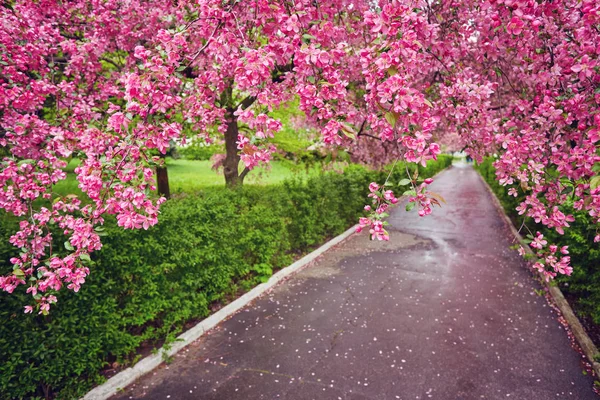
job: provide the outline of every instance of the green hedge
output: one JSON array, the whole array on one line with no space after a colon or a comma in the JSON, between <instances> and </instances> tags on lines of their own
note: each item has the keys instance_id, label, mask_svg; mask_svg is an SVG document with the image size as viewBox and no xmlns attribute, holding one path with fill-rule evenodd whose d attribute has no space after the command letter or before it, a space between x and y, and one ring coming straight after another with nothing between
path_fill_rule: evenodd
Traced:
<instances>
[{"instance_id":1,"label":"green hedge","mask_svg":"<svg viewBox=\"0 0 600 400\"><path fill-rule=\"evenodd\" d=\"M573 214L576 221L570 224L570 228L565 229L565 235L560 235L555 231L536 224L529 217L526 222L529 226L533 226L545 235L551 243L555 243L560 246L568 245L574 271L570 277L561 276L556 279L561 284L561 288L566 294L570 294L577 299L576 310L581 314L591 317L596 324L600 324L600 250L593 241L596 231L596 227L589 215L585 212L574 210L571 203L561 205L561 210L566 214ZM522 222L522 216L519 216L515 209L524 198L522 192L516 198L507 194L508 187L501 187L495 179L495 172L492 158L487 158L481 163L475 167L492 188L508 214L518 227Z\"/></svg>"},{"instance_id":2,"label":"green hedge","mask_svg":"<svg viewBox=\"0 0 600 400\"><path fill-rule=\"evenodd\" d=\"M100 372L115 363L129 365L136 361L140 346L156 346L173 340L187 322L209 316L211 303L226 301L269 277L273 270L289 265L294 256L308 251L356 223L365 203L368 185L372 181L383 181L388 174L351 165L343 174L329 173L305 181L295 180L277 186L249 187L234 191L223 188L208 188L198 193L183 195L163 205L159 224L148 230L125 231L117 227L113 219L107 220L103 249L93 256L91 274L79 293L62 291L49 316L23 315L23 307L30 299L21 290L11 295L0 293L0 399L42 398L73 399L104 379ZM7 239L15 230L15 221L3 216L0 231L1 274L10 271L9 258L14 252ZM451 158L444 156L421 171L424 177L430 176L451 164ZM400 180L403 166L397 166L392 178Z\"/></svg>"}]
</instances>

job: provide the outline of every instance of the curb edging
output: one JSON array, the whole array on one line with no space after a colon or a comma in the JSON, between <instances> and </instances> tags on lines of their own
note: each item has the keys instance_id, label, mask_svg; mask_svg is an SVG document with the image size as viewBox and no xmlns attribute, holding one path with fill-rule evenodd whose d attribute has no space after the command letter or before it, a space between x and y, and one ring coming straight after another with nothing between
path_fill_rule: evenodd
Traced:
<instances>
[{"instance_id":1,"label":"curb edging","mask_svg":"<svg viewBox=\"0 0 600 400\"><path fill-rule=\"evenodd\" d=\"M285 279L305 267L322 254L334 246L342 242L354 233L357 225L355 225L343 233L332 239L317 249L272 275L267 282L258 285L243 295L200 322L193 327L179 335L174 343L170 345L168 349L161 347L156 354L145 357L133 366L123 370L100 385L94 388L85 395L81 400L106 400L128 386L139 378L155 369L164 362L163 357L171 357L215 327L219 324L233 315L252 301L261 296Z\"/></svg>"},{"instance_id":2,"label":"curb edging","mask_svg":"<svg viewBox=\"0 0 600 400\"><path fill-rule=\"evenodd\" d=\"M596 359L600 356L600 352L587 333L558 286L551 286L537 270L537 274L543 284L547 289L552 299L561 312L588 361L591 365L597 377L600 377L600 363ZM492 189L489 185L478 172L478 176L484 184L491 196L496 207L499 211L505 222L509 227L512 233L519 243L522 243L523 238L517 230L508 216ZM527 246L523 246L524 250L529 254L534 254L532 250Z\"/></svg>"}]
</instances>

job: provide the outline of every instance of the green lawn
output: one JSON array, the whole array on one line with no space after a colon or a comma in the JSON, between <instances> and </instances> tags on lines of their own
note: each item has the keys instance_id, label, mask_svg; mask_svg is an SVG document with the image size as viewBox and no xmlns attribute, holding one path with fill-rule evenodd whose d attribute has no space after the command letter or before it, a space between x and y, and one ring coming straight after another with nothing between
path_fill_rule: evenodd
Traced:
<instances>
[{"instance_id":1,"label":"green lawn","mask_svg":"<svg viewBox=\"0 0 600 400\"><path fill-rule=\"evenodd\" d=\"M168 167L169 181L172 191L176 192L181 191L192 191L207 186L224 185L224 176L220 173L215 172L211 169L212 161L196 161L179 159L177 160L168 160ZM305 176L318 173L320 169L316 167L312 168L309 172L282 162L273 161L268 168L261 167L253 169L247 176L244 183L249 184L267 185L280 183L286 179L298 175Z\"/></svg>"},{"instance_id":2,"label":"green lawn","mask_svg":"<svg viewBox=\"0 0 600 400\"><path fill-rule=\"evenodd\" d=\"M168 172L170 187L172 192L191 192L207 186L224 186L225 182L224 177L221 173L216 172L211 169L212 161L200 161L177 159L167 159ZM317 166L311 167L308 171L304 168L289 163L277 161L273 161L268 168L260 167L253 170L248 174L245 180L245 184L258 185L267 185L280 183L286 179L295 176L306 176L318 174L321 168ZM73 194L81 194L73 169L78 165L78 160L73 160L67 168L68 174L67 178L53 187L55 192L62 195Z\"/></svg>"}]
</instances>

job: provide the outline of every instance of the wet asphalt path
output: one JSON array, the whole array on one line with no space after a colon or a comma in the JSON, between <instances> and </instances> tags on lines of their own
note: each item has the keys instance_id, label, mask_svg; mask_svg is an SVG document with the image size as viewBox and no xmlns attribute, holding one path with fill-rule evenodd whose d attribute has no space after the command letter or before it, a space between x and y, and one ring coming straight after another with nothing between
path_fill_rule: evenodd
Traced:
<instances>
[{"instance_id":1,"label":"wet asphalt path","mask_svg":"<svg viewBox=\"0 0 600 400\"><path fill-rule=\"evenodd\" d=\"M391 214L391 242L370 242L366 235L354 235L292 278L261 298L176 356L174 362L155 371L114 398L235 400L260 399L377 400L414 399L598 399L592 391L593 378L583 374L582 357L570 347L568 336L544 298L533 292L539 287L530 276L516 252L509 249L511 236L478 175L471 167L456 166L439 175L431 189L445 197L448 204L434 211L435 216L423 218L398 208Z\"/></svg>"}]
</instances>

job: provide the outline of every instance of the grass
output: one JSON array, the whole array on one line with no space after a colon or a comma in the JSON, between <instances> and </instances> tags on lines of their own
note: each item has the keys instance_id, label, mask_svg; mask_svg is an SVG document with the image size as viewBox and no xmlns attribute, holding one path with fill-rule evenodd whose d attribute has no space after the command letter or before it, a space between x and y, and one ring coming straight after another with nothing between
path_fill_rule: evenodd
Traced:
<instances>
[{"instance_id":1,"label":"grass","mask_svg":"<svg viewBox=\"0 0 600 400\"><path fill-rule=\"evenodd\" d=\"M76 158L72 159L64 170L67 174L67 178L59 182L53 186L53 191L58 194L64 196L70 194L76 194L82 201L85 197L81 191L78 186L79 182L77 180L75 175L74 170L79 164L80 160Z\"/></svg>"},{"instance_id":2,"label":"grass","mask_svg":"<svg viewBox=\"0 0 600 400\"><path fill-rule=\"evenodd\" d=\"M211 169L212 161L198 161L177 159L179 160L168 160L168 164L169 183L173 192L188 192L208 186L223 186L225 181L222 173L217 173ZM308 171L301 171L287 163L283 163L278 161L273 161L268 168L262 167L253 169L247 176L244 183L254 185L267 185L280 183L289 178L296 176L307 176L318 173L321 170L316 167L312 168Z\"/></svg>"},{"instance_id":3,"label":"grass","mask_svg":"<svg viewBox=\"0 0 600 400\"><path fill-rule=\"evenodd\" d=\"M208 186L224 186L225 182L223 175L211 169L212 161L201 161L177 159L167 159L170 188L173 193L182 192L192 192ZM318 174L321 170L319 166L311 167L307 170L288 162L272 161L269 167L256 168L249 173L245 180L245 184L256 185L268 185L281 183L286 179L294 177L306 177ZM79 160L72 160L66 169L68 177L54 186L54 191L61 195L73 194L82 195L81 191L78 187L78 182L73 171Z\"/></svg>"}]
</instances>

